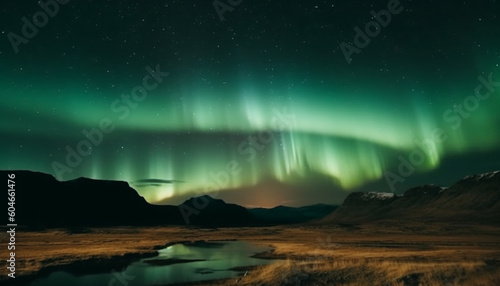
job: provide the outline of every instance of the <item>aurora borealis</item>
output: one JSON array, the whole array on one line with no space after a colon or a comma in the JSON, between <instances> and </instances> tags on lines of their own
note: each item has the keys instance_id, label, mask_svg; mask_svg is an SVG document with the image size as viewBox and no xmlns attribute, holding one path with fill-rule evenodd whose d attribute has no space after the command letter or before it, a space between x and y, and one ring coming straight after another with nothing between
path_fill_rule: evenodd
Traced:
<instances>
[{"instance_id":1,"label":"aurora borealis","mask_svg":"<svg viewBox=\"0 0 500 286\"><path fill-rule=\"evenodd\" d=\"M263 3L243 2L225 14L222 22L210 1L158 1L144 3L126 0L98 2L69 1L25 44L15 53L7 35L11 33L22 34L23 17L29 19L42 8L37 1L5 4L2 9L1 79L0 169L26 169L49 173L62 180L84 177L127 181L152 203L177 203L186 197L222 189L221 198L244 205L272 206L280 203L294 205L318 202L338 203L342 197L355 190L390 191L389 172L403 180L392 182L397 193L417 184L432 183L449 184L467 174L500 169L500 4L493 0L477 2L471 1L400 1L404 9L348 64L339 46L343 42L353 42L356 27L362 27L373 18L369 11L385 9L388 1L339 3L335 1L267 1ZM85 140L92 145L82 145L86 155L68 165L69 148L78 154L78 144ZM415 170L405 177L400 173L401 158L408 161ZM99 129L104 119L107 133Z\"/></svg>"}]
</instances>

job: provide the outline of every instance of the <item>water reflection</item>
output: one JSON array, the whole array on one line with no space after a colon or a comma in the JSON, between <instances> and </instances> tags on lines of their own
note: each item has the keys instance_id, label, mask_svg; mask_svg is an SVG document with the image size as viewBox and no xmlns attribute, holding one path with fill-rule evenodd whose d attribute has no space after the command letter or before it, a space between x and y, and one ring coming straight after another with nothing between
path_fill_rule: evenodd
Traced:
<instances>
[{"instance_id":1,"label":"water reflection","mask_svg":"<svg viewBox=\"0 0 500 286\"><path fill-rule=\"evenodd\" d=\"M241 241L217 241L213 242L201 242L186 244L176 244L160 250L158 256L141 260L131 264L122 271L102 274L93 274L76 277L67 273L59 271L52 273L48 277L35 280L30 286L85 285L101 285L118 286L125 285L130 286L139 285L143 286L150 285L164 285L170 283L181 283L228 278L240 275L245 272L233 268L240 267L260 265L272 263L272 260L259 259L250 257L254 254L270 250L270 247L254 245Z\"/></svg>"}]
</instances>

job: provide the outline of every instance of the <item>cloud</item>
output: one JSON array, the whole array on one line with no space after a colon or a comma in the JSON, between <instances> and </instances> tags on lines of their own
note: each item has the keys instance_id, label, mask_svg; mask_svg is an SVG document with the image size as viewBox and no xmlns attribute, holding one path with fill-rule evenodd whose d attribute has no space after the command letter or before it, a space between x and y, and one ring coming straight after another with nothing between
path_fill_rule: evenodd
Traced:
<instances>
[{"instance_id":1,"label":"cloud","mask_svg":"<svg viewBox=\"0 0 500 286\"><path fill-rule=\"evenodd\" d=\"M171 184L178 183L182 183L185 181L179 180L172 180L154 179L143 179L132 182L130 183L137 186L160 186L164 184Z\"/></svg>"}]
</instances>

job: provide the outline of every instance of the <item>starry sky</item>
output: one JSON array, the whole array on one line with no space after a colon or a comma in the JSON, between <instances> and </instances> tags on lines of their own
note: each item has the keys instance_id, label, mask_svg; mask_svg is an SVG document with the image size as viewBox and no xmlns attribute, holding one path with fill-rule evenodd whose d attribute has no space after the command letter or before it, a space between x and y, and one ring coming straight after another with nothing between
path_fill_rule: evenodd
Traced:
<instances>
[{"instance_id":1,"label":"starry sky","mask_svg":"<svg viewBox=\"0 0 500 286\"><path fill-rule=\"evenodd\" d=\"M82 177L126 181L151 203L174 204L194 195L207 194L247 206L303 205L317 203L340 203L351 191L383 191L401 193L410 187L427 183L449 185L465 175L500 169L500 5L496 0L472 1L332 1L113 1L22 1L7 2L0 7L0 115L0 169L14 170L25 169L50 173L61 181Z\"/></svg>"}]
</instances>

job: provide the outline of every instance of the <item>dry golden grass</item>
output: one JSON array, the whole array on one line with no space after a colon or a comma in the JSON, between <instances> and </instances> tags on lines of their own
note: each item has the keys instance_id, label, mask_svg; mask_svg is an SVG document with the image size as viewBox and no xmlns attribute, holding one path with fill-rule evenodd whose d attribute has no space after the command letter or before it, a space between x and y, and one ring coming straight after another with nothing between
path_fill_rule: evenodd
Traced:
<instances>
[{"instance_id":1,"label":"dry golden grass","mask_svg":"<svg viewBox=\"0 0 500 286\"><path fill-rule=\"evenodd\" d=\"M427 285L431 286L454 285L500 285L500 274L499 269L486 271L484 262L460 262L438 263L428 262L390 261L378 259L369 259L335 258L330 260L310 261L298 261L286 260L267 266L262 266L245 277L240 279L237 285L396 285ZM221 282L201 285L235 285L235 278Z\"/></svg>"},{"instance_id":2,"label":"dry golden grass","mask_svg":"<svg viewBox=\"0 0 500 286\"><path fill-rule=\"evenodd\" d=\"M310 226L214 229L182 228L130 228L92 229L90 233L69 233L63 230L40 232L18 232L16 257L18 262L18 276L34 273L47 266L68 264L72 261L98 257L102 258L129 253L151 252L157 246L176 241L238 239L264 245L271 245L274 249L273 253L261 254L262 257L280 257L279 262L249 270L248 275L240 278L237 284L236 278L220 281L201 283L199 285L500 285L500 227L467 225L453 227L443 224L405 224L385 223L381 224L350 226ZM6 277L5 259L0 264L0 276Z\"/></svg>"}]
</instances>

